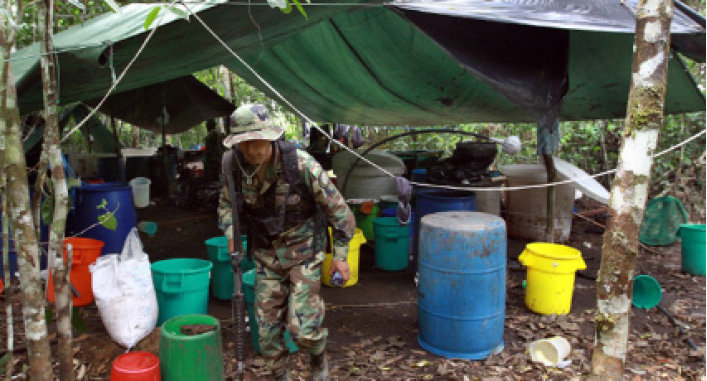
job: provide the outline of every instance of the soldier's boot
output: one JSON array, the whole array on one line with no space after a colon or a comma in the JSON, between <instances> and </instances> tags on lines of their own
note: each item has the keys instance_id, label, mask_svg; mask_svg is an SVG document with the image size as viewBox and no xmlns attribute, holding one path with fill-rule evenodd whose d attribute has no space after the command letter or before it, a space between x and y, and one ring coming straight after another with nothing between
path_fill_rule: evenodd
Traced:
<instances>
[{"instance_id":1,"label":"soldier's boot","mask_svg":"<svg viewBox=\"0 0 707 381\"><path fill-rule=\"evenodd\" d=\"M311 357L311 377L312 381L330 381L329 373L329 369L327 357L325 351L322 354Z\"/></svg>"}]
</instances>

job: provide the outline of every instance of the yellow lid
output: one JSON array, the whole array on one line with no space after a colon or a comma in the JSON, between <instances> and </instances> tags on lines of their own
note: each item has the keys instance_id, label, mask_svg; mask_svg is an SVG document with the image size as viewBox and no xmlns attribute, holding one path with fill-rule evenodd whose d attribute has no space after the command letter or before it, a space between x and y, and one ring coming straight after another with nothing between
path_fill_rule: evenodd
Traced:
<instances>
[{"instance_id":1,"label":"yellow lid","mask_svg":"<svg viewBox=\"0 0 707 381\"><path fill-rule=\"evenodd\" d=\"M552 259L567 260L577 259L581 258L581 252L574 248L565 245L539 242L534 242L526 245L526 250L532 252L532 254Z\"/></svg>"}]
</instances>

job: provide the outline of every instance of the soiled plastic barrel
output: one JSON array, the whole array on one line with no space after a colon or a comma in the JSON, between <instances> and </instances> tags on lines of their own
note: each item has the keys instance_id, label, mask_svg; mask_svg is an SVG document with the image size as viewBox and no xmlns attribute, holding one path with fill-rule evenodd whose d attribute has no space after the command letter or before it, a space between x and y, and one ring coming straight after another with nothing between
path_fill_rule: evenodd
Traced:
<instances>
[{"instance_id":1,"label":"soiled plastic barrel","mask_svg":"<svg viewBox=\"0 0 707 381\"><path fill-rule=\"evenodd\" d=\"M451 211L430 214L422 218L420 230L419 287L418 313L419 329L418 341L424 349L444 357L476 360L485 358L491 353L502 349L505 311L506 247L506 226L504 220L494 215L476 212Z\"/></svg>"}]
</instances>

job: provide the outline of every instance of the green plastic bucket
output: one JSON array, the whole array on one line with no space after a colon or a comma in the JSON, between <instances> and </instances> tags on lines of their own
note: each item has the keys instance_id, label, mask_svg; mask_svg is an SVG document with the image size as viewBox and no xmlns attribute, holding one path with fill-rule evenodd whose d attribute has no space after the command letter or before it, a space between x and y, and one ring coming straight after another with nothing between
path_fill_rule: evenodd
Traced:
<instances>
[{"instance_id":1,"label":"green plastic bucket","mask_svg":"<svg viewBox=\"0 0 707 381\"><path fill-rule=\"evenodd\" d=\"M221 300L230 300L233 292L233 271L230 254L228 250L228 238L224 236L210 238L205 241L208 256L213 265L211 272L211 289L213 297ZM254 268L253 262L246 257L240 264L240 268L244 272ZM247 250L247 236L242 235L241 238L243 244L244 250Z\"/></svg>"},{"instance_id":2,"label":"green plastic bucket","mask_svg":"<svg viewBox=\"0 0 707 381\"><path fill-rule=\"evenodd\" d=\"M705 224L683 224L679 226L678 234L681 238L682 264L682 269L686 272L695 275L702 276L706 276L706 229Z\"/></svg>"},{"instance_id":3,"label":"green plastic bucket","mask_svg":"<svg viewBox=\"0 0 707 381\"><path fill-rule=\"evenodd\" d=\"M249 320L249 325L251 341L254 351L258 354L262 354L259 342L259 336L257 322L254 309L255 297L254 289L255 281L255 269L247 271L243 275L243 291L246 301L247 309ZM284 335L285 343L290 353L294 353L299 349L292 339L288 329L286 330Z\"/></svg>"},{"instance_id":4,"label":"green plastic bucket","mask_svg":"<svg viewBox=\"0 0 707 381\"><path fill-rule=\"evenodd\" d=\"M408 263L408 254L410 231L410 225L401 225L398 221L396 217L381 217L374 220L376 241L375 242L375 266L380 269L393 271L406 269Z\"/></svg>"},{"instance_id":5,"label":"green plastic bucket","mask_svg":"<svg viewBox=\"0 0 707 381\"><path fill-rule=\"evenodd\" d=\"M160 261L156 262L151 265L153 280L159 308L159 312L157 324L158 326L173 317L186 314L203 313L207 312L208 299L209 277L212 266L211 262L202 259L180 258Z\"/></svg>"},{"instance_id":6,"label":"green plastic bucket","mask_svg":"<svg viewBox=\"0 0 707 381\"><path fill-rule=\"evenodd\" d=\"M195 314L174 317L166 321L161 328L159 354L162 381L190 381L194 380L205 381L219 381L224 379L222 348L222 343L219 320L208 315ZM215 330L195 335L186 335L181 333L180 326L200 324L216 325Z\"/></svg>"},{"instance_id":7,"label":"green plastic bucket","mask_svg":"<svg viewBox=\"0 0 707 381\"><path fill-rule=\"evenodd\" d=\"M360 205L352 205L352 207L356 221L356 226L361 229L367 241L371 241L375 240L375 232L373 222L377 218L379 210L379 206L375 205L373 206L370 214L366 214L360 211Z\"/></svg>"},{"instance_id":8,"label":"green plastic bucket","mask_svg":"<svg viewBox=\"0 0 707 381\"><path fill-rule=\"evenodd\" d=\"M662 297L662 290L660 285L657 280L650 276L646 275L637 275L634 279L632 304L636 307L646 309L652 308L658 305Z\"/></svg>"}]
</instances>

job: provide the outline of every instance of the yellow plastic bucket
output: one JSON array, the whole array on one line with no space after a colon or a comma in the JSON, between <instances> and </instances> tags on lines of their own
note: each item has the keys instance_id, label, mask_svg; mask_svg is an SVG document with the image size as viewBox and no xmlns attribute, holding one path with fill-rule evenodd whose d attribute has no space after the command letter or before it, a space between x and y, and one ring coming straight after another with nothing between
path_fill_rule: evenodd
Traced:
<instances>
[{"instance_id":1,"label":"yellow plastic bucket","mask_svg":"<svg viewBox=\"0 0 707 381\"><path fill-rule=\"evenodd\" d=\"M523 252L518 258L521 263L527 267L527 283L525 297L525 304L531 310L537 313L546 315L553 314L566 314L570 311L573 293L575 276L575 271L586 269L586 265L579 250L564 245L536 242L528 244Z\"/></svg>"},{"instance_id":2,"label":"yellow plastic bucket","mask_svg":"<svg viewBox=\"0 0 707 381\"><path fill-rule=\"evenodd\" d=\"M366 242L366 239L361 229L356 228L355 233L349 244L349 250L347 260L350 271L350 278L342 287L347 287L355 285L358 281L359 260L360 254L360 246ZM331 276L329 272L333 255L329 246L325 253L325 259L322 268L322 283L330 287L334 287L331 283ZM330 238L331 236L331 229L329 229Z\"/></svg>"}]
</instances>

